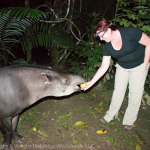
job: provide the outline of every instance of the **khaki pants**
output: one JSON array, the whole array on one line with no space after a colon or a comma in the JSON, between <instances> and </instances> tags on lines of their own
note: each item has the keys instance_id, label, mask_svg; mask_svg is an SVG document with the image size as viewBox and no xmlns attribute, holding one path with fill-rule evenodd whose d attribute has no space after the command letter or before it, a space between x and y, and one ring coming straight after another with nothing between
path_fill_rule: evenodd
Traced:
<instances>
[{"instance_id":1,"label":"khaki pants","mask_svg":"<svg viewBox=\"0 0 150 150\"><path fill-rule=\"evenodd\" d=\"M108 122L109 122L117 115L123 101L128 84L129 84L129 97L128 104L124 117L123 121L123 125L134 125L132 124L136 121L142 98L144 89L144 84L147 76L149 65L148 66L146 70L144 64L144 63L139 66L131 69L125 69L121 67L121 66L117 64L116 66L115 85L113 94L111 102L109 109L104 117L104 119Z\"/></svg>"}]
</instances>

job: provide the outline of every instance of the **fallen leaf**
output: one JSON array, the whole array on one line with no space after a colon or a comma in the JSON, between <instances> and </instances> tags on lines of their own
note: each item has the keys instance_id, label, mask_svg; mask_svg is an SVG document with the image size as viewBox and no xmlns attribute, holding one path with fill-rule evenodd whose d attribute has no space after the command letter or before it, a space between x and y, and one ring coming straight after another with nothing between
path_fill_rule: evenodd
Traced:
<instances>
[{"instance_id":1,"label":"fallen leaf","mask_svg":"<svg viewBox=\"0 0 150 150\"><path fill-rule=\"evenodd\" d=\"M58 132L61 133L62 133L62 131L58 129Z\"/></svg>"},{"instance_id":2,"label":"fallen leaf","mask_svg":"<svg viewBox=\"0 0 150 150\"><path fill-rule=\"evenodd\" d=\"M47 134L39 130L38 129L39 134L45 137L47 137Z\"/></svg>"},{"instance_id":3,"label":"fallen leaf","mask_svg":"<svg viewBox=\"0 0 150 150\"><path fill-rule=\"evenodd\" d=\"M78 141L76 139L75 144L78 144Z\"/></svg>"},{"instance_id":4,"label":"fallen leaf","mask_svg":"<svg viewBox=\"0 0 150 150\"><path fill-rule=\"evenodd\" d=\"M93 90L92 92L91 90L90 93L93 97L94 93Z\"/></svg>"},{"instance_id":5,"label":"fallen leaf","mask_svg":"<svg viewBox=\"0 0 150 150\"><path fill-rule=\"evenodd\" d=\"M140 144L144 144L145 143L143 137L138 133L137 132L138 138L138 143Z\"/></svg>"},{"instance_id":6,"label":"fallen leaf","mask_svg":"<svg viewBox=\"0 0 150 150\"><path fill-rule=\"evenodd\" d=\"M73 143L76 144L78 144L78 140L74 139L73 138Z\"/></svg>"},{"instance_id":7,"label":"fallen leaf","mask_svg":"<svg viewBox=\"0 0 150 150\"><path fill-rule=\"evenodd\" d=\"M136 150L141 150L141 146L138 142L136 145Z\"/></svg>"},{"instance_id":8,"label":"fallen leaf","mask_svg":"<svg viewBox=\"0 0 150 150\"><path fill-rule=\"evenodd\" d=\"M31 129L34 131L36 131L36 128L34 127Z\"/></svg>"},{"instance_id":9,"label":"fallen leaf","mask_svg":"<svg viewBox=\"0 0 150 150\"><path fill-rule=\"evenodd\" d=\"M89 129L91 126L87 124L86 125L85 123L84 128Z\"/></svg>"},{"instance_id":10,"label":"fallen leaf","mask_svg":"<svg viewBox=\"0 0 150 150\"><path fill-rule=\"evenodd\" d=\"M25 145L21 144L20 147L23 147Z\"/></svg>"},{"instance_id":11,"label":"fallen leaf","mask_svg":"<svg viewBox=\"0 0 150 150\"><path fill-rule=\"evenodd\" d=\"M134 122L133 127L135 127L136 126Z\"/></svg>"},{"instance_id":12,"label":"fallen leaf","mask_svg":"<svg viewBox=\"0 0 150 150\"><path fill-rule=\"evenodd\" d=\"M97 112L102 113L101 109L100 111L99 108L95 108L95 109Z\"/></svg>"},{"instance_id":13,"label":"fallen leaf","mask_svg":"<svg viewBox=\"0 0 150 150\"><path fill-rule=\"evenodd\" d=\"M123 115L124 113L124 111L120 111L120 114Z\"/></svg>"},{"instance_id":14,"label":"fallen leaf","mask_svg":"<svg viewBox=\"0 0 150 150\"><path fill-rule=\"evenodd\" d=\"M116 125L114 124L116 123L111 123L112 126Z\"/></svg>"},{"instance_id":15,"label":"fallen leaf","mask_svg":"<svg viewBox=\"0 0 150 150\"><path fill-rule=\"evenodd\" d=\"M98 107L99 110L105 110L105 107L101 106L102 107Z\"/></svg>"},{"instance_id":16,"label":"fallen leaf","mask_svg":"<svg viewBox=\"0 0 150 150\"><path fill-rule=\"evenodd\" d=\"M75 123L75 126L83 126L84 124L84 122L80 121L79 121Z\"/></svg>"},{"instance_id":17,"label":"fallen leaf","mask_svg":"<svg viewBox=\"0 0 150 150\"><path fill-rule=\"evenodd\" d=\"M107 132L105 129L103 130L99 130L95 133L99 134L103 134Z\"/></svg>"},{"instance_id":18,"label":"fallen leaf","mask_svg":"<svg viewBox=\"0 0 150 150\"><path fill-rule=\"evenodd\" d=\"M62 126L64 129L68 131L70 129L66 126Z\"/></svg>"}]
</instances>

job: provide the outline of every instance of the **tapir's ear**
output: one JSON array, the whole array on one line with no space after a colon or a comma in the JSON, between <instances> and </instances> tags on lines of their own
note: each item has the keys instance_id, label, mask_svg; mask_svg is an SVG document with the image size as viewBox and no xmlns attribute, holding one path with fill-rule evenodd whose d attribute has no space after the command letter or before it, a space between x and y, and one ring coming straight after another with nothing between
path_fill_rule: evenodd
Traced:
<instances>
[{"instance_id":1,"label":"tapir's ear","mask_svg":"<svg viewBox=\"0 0 150 150\"><path fill-rule=\"evenodd\" d=\"M50 77L52 76L45 74L47 73L41 73L42 79L44 83L46 83L50 84L52 82L53 78L54 77Z\"/></svg>"}]
</instances>

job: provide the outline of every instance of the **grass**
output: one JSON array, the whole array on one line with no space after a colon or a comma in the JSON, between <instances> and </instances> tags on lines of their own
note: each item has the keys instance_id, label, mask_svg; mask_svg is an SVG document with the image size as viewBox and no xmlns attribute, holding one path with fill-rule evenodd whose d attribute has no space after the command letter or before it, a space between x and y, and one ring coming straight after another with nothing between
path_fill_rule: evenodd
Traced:
<instances>
[{"instance_id":1,"label":"grass","mask_svg":"<svg viewBox=\"0 0 150 150\"><path fill-rule=\"evenodd\" d=\"M21 115L18 127L19 133L28 138L23 142L24 145L30 141L30 143L36 143L49 144L53 146L60 144L60 146L67 146L64 144L69 144L70 146L74 146L83 148L87 147L96 150L100 149L105 150L105 148L113 150L127 149L130 150L137 150L136 147L142 147L145 141L145 137L150 136L150 127L141 128L143 127L136 127L137 132L133 131L126 131L122 125L123 111L119 113L119 119L120 120L116 119L111 122L106 124L102 124L99 120L105 113L109 107L110 100L108 101L109 96L107 90L106 93L101 93L101 97L92 97L97 94L92 91L85 94L81 94L75 95L67 99L67 98L59 101L53 100L44 101L28 110ZM79 121L85 122L83 126L75 126L75 123ZM105 130L108 131L104 134L97 134L97 130ZM33 127L35 127L37 131L33 131ZM145 120L148 121L150 120L146 120L147 116L145 116Z\"/></svg>"}]
</instances>

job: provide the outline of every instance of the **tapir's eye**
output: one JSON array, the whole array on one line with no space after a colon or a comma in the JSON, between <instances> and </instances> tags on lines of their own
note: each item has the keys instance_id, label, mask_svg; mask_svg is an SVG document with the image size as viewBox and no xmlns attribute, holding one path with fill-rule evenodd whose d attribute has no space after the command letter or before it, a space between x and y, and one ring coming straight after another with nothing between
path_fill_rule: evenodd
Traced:
<instances>
[{"instance_id":1,"label":"tapir's eye","mask_svg":"<svg viewBox=\"0 0 150 150\"><path fill-rule=\"evenodd\" d=\"M69 84L69 80L66 79L65 81L65 85L68 85Z\"/></svg>"}]
</instances>

